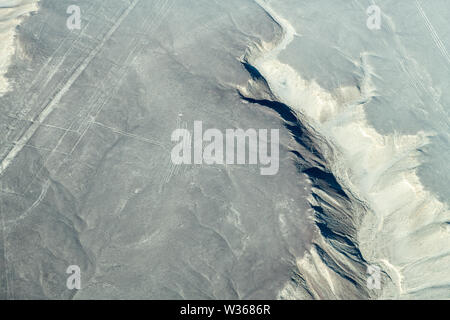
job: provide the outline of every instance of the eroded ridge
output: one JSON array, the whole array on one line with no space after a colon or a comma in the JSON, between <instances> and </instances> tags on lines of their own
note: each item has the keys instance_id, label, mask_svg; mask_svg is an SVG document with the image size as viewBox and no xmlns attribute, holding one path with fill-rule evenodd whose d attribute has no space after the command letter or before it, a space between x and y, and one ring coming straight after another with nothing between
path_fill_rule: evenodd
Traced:
<instances>
[{"instance_id":1,"label":"eroded ridge","mask_svg":"<svg viewBox=\"0 0 450 320\"><path fill-rule=\"evenodd\" d=\"M260 6L280 28L280 37L273 42L255 44L241 60L253 77L246 87L238 87L241 96L250 101L264 105L280 103L291 109L297 120L285 120L300 148L297 154L304 173L308 175L314 187L309 201L315 212L317 236L311 249L297 262L299 274L279 294L279 298L359 298L363 297L408 298L448 297L450 290L450 273L446 271L450 261L449 247L450 243L450 213L449 208L423 187L416 173L416 169L421 163L418 149L430 143L431 132L420 132L415 135L382 135L369 125L363 107L379 95L371 79L378 76L370 63L371 53L361 52L359 59L354 62L364 76L357 87L343 87L333 93L322 88L314 81L306 81L290 66L281 62L277 55L289 46L297 34L292 25L277 13L264 1L257 0ZM369 290L366 284L367 276L366 272L369 265L379 266L382 273L381 290Z\"/></svg>"}]
</instances>

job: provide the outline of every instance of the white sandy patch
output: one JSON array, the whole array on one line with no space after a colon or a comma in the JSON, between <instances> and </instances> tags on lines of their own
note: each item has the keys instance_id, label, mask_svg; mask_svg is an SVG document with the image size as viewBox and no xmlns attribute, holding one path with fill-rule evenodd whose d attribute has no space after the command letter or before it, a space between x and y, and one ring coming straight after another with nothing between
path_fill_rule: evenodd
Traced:
<instances>
[{"instance_id":1,"label":"white sandy patch","mask_svg":"<svg viewBox=\"0 0 450 320\"><path fill-rule=\"evenodd\" d=\"M15 53L15 49L14 40L16 27L21 23L22 18L29 14L29 13L37 10L38 8L37 4L38 0L0 0L0 96L7 92L9 88L9 84L4 76L6 73L10 64L12 55Z\"/></svg>"}]
</instances>

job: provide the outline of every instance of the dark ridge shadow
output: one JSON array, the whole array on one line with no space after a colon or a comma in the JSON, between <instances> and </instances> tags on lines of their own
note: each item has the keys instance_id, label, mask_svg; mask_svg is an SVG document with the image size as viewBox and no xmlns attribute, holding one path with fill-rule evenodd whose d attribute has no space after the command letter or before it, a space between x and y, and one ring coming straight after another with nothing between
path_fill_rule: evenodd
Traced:
<instances>
[{"instance_id":1,"label":"dark ridge shadow","mask_svg":"<svg viewBox=\"0 0 450 320\"><path fill-rule=\"evenodd\" d=\"M266 100L259 100L245 97L240 93L239 92L240 98L250 103L257 104L267 107L277 112L286 122L295 123L298 121L297 117L296 116L288 106L282 103L274 101Z\"/></svg>"},{"instance_id":2,"label":"dark ridge shadow","mask_svg":"<svg viewBox=\"0 0 450 320\"><path fill-rule=\"evenodd\" d=\"M239 93L240 97L247 102L260 105L271 109L278 113L281 118L285 121L285 126L292 135L296 142L308 150L318 158L323 161L324 160L320 152L316 149L310 136L290 107L285 104L279 102L267 100L259 100L246 97ZM297 151L291 149L291 153L294 154L302 165L298 166L300 172L307 174L308 176L315 184L323 189L330 188L343 197L348 198L346 194L336 179L333 174L329 173L318 167L306 167L307 160ZM258 74L260 73L255 69Z\"/></svg>"},{"instance_id":3,"label":"dark ridge shadow","mask_svg":"<svg viewBox=\"0 0 450 320\"><path fill-rule=\"evenodd\" d=\"M310 179L314 181L314 183L320 186L322 181L333 190L341 196L347 199L348 199L347 195L342 188L336 179L334 175L319 168L315 167L312 167L307 169L303 170L303 173L307 174Z\"/></svg>"},{"instance_id":4,"label":"dark ridge shadow","mask_svg":"<svg viewBox=\"0 0 450 320\"><path fill-rule=\"evenodd\" d=\"M250 64L246 62L242 62L242 64L246 70L251 76L254 79L261 79L265 81L264 77L263 77L257 69Z\"/></svg>"},{"instance_id":5,"label":"dark ridge shadow","mask_svg":"<svg viewBox=\"0 0 450 320\"><path fill-rule=\"evenodd\" d=\"M353 243L351 240L332 231L329 227L326 222L317 222L317 226L318 226L320 231L324 237L328 239L335 240L344 244L350 248L352 249L351 254L357 257L358 257L359 260L364 261L364 260L360 251ZM315 206L312 208L316 209L321 208Z\"/></svg>"},{"instance_id":6,"label":"dark ridge shadow","mask_svg":"<svg viewBox=\"0 0 450 320\"><path fill-rule=\"evenodd\" d=\"M355 280L346 274L344 272L341 267L336 264L333 260L320 246L316 245L315 246L315 247L318 253L325 262L330 269L331 269L337 274L344 279L345 279L350 282L355 286L359 288L360 286Z\"/></svg>"}]
</instances>

